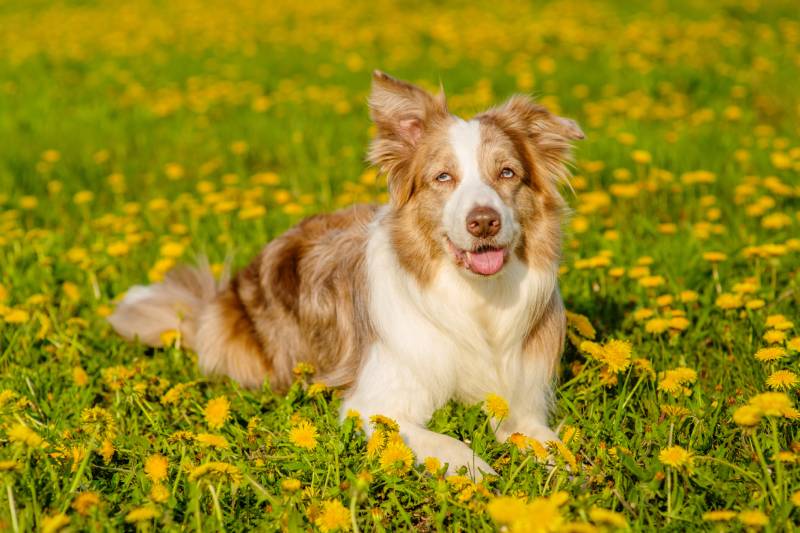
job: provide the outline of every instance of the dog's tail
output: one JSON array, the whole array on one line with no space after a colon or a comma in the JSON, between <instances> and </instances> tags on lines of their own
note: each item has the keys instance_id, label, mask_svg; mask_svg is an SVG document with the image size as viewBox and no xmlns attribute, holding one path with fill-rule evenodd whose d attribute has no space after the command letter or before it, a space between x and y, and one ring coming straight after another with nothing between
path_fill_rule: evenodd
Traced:
<instances>
[{"instance_id":1,"label":"dog's tail","mask_svg":"<svg viewBox=\"0 0 800 533\"><path fill-rule=\"evenodd\" d=\"M163 346L165 339L164 332L178 331L184 346L197 352L198 362L203 373L229 376L246 387L257 388L269 377L272 368L259 339L251 317L230 280L230 268L226 265L220 281L216 281L206 258L201 257L195 267L181 266L169 272L161 283L145 286L138 285L130 288L108 320L116 331L128 340L138 340L150 346Z\"/></svg>"},{"instance_id":2,"label":"dog's tail","mask_svg":"<svg viewBox=\"0 0 800 533\"><path fill-rule=\"evenodd\" d=\"M227 288L229 281L227 271L219 282L215 278L207 259L201 257L195 267L181 265L170 271L162 282L146 286L137 285L130 288L108 319L113 328L123 337L129 340L137 340L150 346L163 346L167 332L179 332L182 344L193 349L197 348L197 334L199 320L207 306L211 304L217 296Z\"/></svg>"},{"instance_id":3,"label":"dog's tail","mask_svg":"<svg viewBox=\"0 0 800 533\"><path fill-rule=\"evenodd\" d=\"M135 286L130 288L108 319L113 328L124 338L157 347L164 345L166 332L179 332L182 345L197 352L199 365L204 373L228 375L246 387L260 387L268 373L268 363L249 316L237 294L231 286L228 266L218 282L215 278L206 258L200 258L197 266L179 266L168 273L162 282L147 286Z\"/></svg>"}]
</instances>

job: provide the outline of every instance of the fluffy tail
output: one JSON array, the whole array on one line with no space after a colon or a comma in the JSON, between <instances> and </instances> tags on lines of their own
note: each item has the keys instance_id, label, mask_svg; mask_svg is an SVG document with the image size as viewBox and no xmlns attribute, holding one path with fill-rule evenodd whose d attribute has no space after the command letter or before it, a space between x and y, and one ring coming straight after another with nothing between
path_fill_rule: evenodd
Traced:
<instances>
[{"instance_id":1,"label":"fluffy tail","mask_svg":"<svg viewBox=\"0 0 800 533\"><path fill-rule=\"evenodd\" d=\"M251 388L259 388L269 375L271 366L260 342L253 323L238 294L231 286L227 266L220 282L215 281L207 259L201 258L197 267L181 266L169 272L163 282L147 286L133 286L127 293L108 320L118 333L129 340L137 339L151 346L163 345L162 333L172 330L180 332L183 345L194 350L198 355L199 366L205 374L229 376L244 386Z\"/></svg>"},{"instance_id":2,"label":"fluffy tail","mask_svg":"<svg viewBox=\"0 0 800 533\"><path fill-rule=\"evenodd\" d=\"M201 258L196 267L182 266L175 268L167 274L163 282L147 286L132 286L107 320L120 335L129 340L137 340L151 346L163 346L162 334L170 330L180 332L182 344L196 350L198 323L204 310L228 285L227 274L218 283L215 279L207 259Z\"/></svg>"}]
</instances>

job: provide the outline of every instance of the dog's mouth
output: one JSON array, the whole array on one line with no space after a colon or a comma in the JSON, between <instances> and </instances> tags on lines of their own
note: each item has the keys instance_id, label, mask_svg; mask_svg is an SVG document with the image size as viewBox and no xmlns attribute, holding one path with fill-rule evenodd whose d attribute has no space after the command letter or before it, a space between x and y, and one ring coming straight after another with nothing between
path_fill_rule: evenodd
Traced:
<instances>
[{"instance_id":1,"label":"dog's mouth","mask_svg":"<svg viewBox=\"0 0 800 533\"><path fill-rule=\"evenodd\" d=\"M468 250L457 247L448 237L446 239L448 247L454 257L455 262L470 271L479 275L488 276L494 275L502 269L508 257L508 250L506 247L484 244Z\"/></svg>"}]
</instances>

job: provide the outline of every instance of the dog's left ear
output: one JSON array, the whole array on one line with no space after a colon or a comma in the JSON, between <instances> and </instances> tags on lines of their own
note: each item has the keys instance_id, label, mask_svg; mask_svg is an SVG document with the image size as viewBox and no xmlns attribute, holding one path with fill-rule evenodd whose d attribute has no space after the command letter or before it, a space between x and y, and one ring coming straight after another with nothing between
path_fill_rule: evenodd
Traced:
<instances>
[{"instance_id":1,"label":"dog's left ear","mask_svg":"<svg viewBox=\"0 0 800 533\"><path fill-rule=\"evenodd\" d=\"M413 180L406 171L421 138L434 122L448 115L443 91L435 96L412 84L394 78L378 70L373 73L372 87L369 102L370 115L377 129L376 135L370 146L369 160L387 175L391 200L398 206L403 205L410 197L413 190Z\"/></svg>"},{"instance_id":2,"label":"dog's left ear","mask_svg":"<svg viewBox=\"0 0 800 533\"><path fill-rule=\"evenodd\" d=\"M572 141L585 139L585 134L575 120L555 115L542 105L537 103L529 96L515 95L502 105L487 112L500 126L523 134L531 151L530 157L538 173L554 181L564 180L570 175L566 165L572 160Z\"/></svg>"}]
</instances>

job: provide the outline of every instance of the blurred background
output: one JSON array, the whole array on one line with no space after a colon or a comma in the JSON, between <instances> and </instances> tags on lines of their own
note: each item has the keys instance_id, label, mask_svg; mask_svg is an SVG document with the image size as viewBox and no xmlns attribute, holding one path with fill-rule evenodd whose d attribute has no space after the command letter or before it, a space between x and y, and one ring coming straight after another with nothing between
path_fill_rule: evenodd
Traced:
<instances>
[{"instance_id":1,"label":"blurred background","mask_svg":"<svg viewBox=\"0 0 800 533\"><path fill-rule=\"evenodd\" d=\"M497 526L484 509L497 488L525 498L565 491L525 509L535 525L560 523L559 512L591 532L587 517L600 527L683 530L704 520L737 520L741 527L788 529L800 506L798 487L797 364L800 342L793 319L800 307L800 24L797 0L603 2L259 0L0 1L0 477L8 503L0 504L0 530L104 529L157 521L159 529L189 529L194 523L240 529L349 527L351 504L364 528L490 530ZM205 251L217 272L230 252L241 266L270 239L306 216L358 202L385 202L385 180L363 161L371 129L365 104L374 68L434 89L443 84L452 111L466 117L519 92L531 93L557 113L576 119L588 135L577 147L574 176L564 194L573 211L567 225L561 285L570 314L569 344L561 367L555 423L564 424L554 470L525 455L526 443L496 444L480 406L447 406L433 419L432 429L467 439L503 476L489 491L462 478L451 483L433 476L395 477L382 471L351 424L338 425L333 392L296 386L287 398L203 378L175 332L165 332L168 347L154 351L115 337L105 321L117 297L131 285L158 281L175 265ZM297 450L288 429L301 420L311 420L319 429L317 448ZM206 474L218 484L212 500Z\"/></svg>"}]
</instances>

